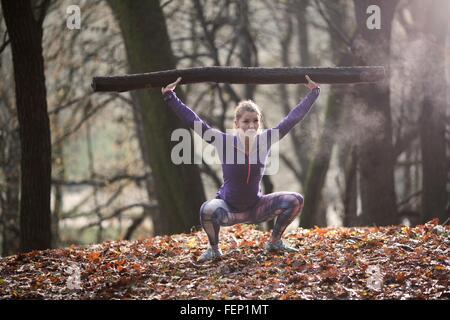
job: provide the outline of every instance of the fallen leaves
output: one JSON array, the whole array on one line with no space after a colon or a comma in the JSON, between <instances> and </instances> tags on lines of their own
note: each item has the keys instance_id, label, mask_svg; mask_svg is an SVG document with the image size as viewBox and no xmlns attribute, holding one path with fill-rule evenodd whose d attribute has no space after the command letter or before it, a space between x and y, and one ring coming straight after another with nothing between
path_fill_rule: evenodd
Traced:
<instances>
[{"instance_id":1,"label":"fallen leaves","mask_svg":"<svg viewBox=\"0 0 450 320\"><path fill-rule=\"evenodd\" d=\"M0 259L0 299L281 299L450 299L449 281L450 267L450 229L432 222L412 228L400 226L365 228L331 228L297 229L285 238L300 251L292 254L283 253L267 254L262 247L271 234L259 231L250 225L239 225L221 229L221 246L224 256L219 260L202 264L196 262L199 255L206 249L207 241L205 232L158 237L137 241L111 241L82 248L73 246L68 248L33 252Z\"/></svg>"},{"instance_id":2,"label":"fallen leaves","mask_svg":"<svg viewBox=\"0 0 450 320\"><path fill-rule=\"evenodd\" d=\"M94 263L99 262L100 258L100 254L102 253L98 252L93 252L88 254L87 259L92 263Z\"/></svg>"}]
</instances>

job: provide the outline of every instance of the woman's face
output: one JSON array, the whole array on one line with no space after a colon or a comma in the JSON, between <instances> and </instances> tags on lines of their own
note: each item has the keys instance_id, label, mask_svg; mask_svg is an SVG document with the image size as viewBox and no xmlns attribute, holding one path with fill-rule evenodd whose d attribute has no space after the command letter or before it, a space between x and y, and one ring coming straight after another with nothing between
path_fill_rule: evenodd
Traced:
<instances>
[{"instance_id":1,"label":"woman's face","mask_svg":"<svg viewBox=\"0 0 450 320\"><path fill-rule=\"evenodd\" d=\"M255 112L253 112L245 111L238 120L235 120L235 125L237 129L241 129L245 132L250 129L253 130L258 131L260 123L259 115Z\"/></svg>"}]
</instances>

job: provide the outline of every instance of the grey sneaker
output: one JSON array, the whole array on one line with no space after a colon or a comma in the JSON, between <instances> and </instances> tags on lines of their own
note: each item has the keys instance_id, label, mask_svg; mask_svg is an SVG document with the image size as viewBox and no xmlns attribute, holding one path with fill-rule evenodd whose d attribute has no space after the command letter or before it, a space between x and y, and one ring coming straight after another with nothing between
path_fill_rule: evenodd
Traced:
<instances>
[{"instance_id":1,"label":"grey sneaker","mask_svg":"<svg viewBox=\"0 0 450 320\"><path fill-rule=\"evenodd\" d=\"M268 242L267 242L264 247L267 252L275 252L279 251L292 252L298 252L298 249L286 245L281 239L274 243Z\"/></svg>"},{"instance_id":2,"label":"grey sneaker","mask_svg":"<svg viewBox=\"0 0 450 320\"><path fill-rule=\"evenodd\" d=\"M215 260L221 257L222 255L220 249L213 249L212 247L208 247L208 248L200 257L197 261L198 262L203 263L203 262Z\"/></svg>"}]
</instances>

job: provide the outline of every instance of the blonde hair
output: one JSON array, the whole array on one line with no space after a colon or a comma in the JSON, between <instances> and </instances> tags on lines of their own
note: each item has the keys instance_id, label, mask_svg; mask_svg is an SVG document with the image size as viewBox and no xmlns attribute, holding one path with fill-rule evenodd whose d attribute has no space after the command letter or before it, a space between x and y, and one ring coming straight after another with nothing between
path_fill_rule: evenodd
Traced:
<instances>
[{"instance_id":1,"label":"blonde hair","mask_svg":"<svg viewBox=\"0 0 450 320\"><path fill-rule=\"evenodd\" d=\"M244 100L239 103L235 109L235 113L234 120L238 121L241 116L246 112L253 112L257 113L257 114L260 119L262 118L262 114L257 104L251 100Z\"/></svg>"}]
</instances>

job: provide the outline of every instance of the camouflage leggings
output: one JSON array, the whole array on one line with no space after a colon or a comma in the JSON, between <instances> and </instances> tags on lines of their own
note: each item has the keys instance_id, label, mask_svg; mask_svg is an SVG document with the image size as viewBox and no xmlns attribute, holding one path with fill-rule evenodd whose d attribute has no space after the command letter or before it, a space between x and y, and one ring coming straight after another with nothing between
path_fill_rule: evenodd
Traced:
<instances>
[{"instance_id":1,"label":"camouflage leggings","mask_svg":"<svg viewBox=\"0 0 450 320\"><path fill-rule=\"evenodd\" d=\"M201 224L207 234L211 246L216 247L219 241L218 237L221 226L229 226L240 223L246 223L257 224L278 217L272 232L272 240L276 241L280 239L287 226L299 215L303 207L303 198L300 194L292 192L276 192L266 195L264 195L252 209L242 212L232 212L226 202L221 199L213 199L206 202L200 207L200 218Z\"/></svg>"}]
</instances>

